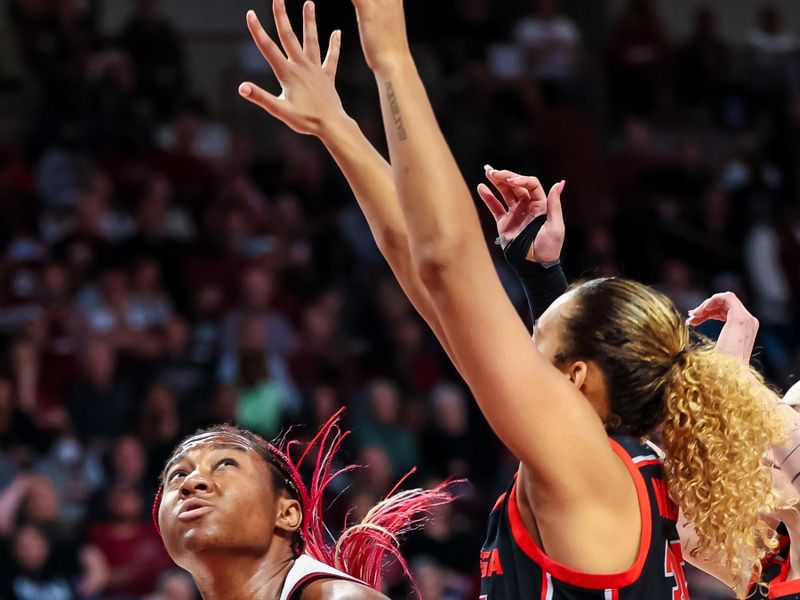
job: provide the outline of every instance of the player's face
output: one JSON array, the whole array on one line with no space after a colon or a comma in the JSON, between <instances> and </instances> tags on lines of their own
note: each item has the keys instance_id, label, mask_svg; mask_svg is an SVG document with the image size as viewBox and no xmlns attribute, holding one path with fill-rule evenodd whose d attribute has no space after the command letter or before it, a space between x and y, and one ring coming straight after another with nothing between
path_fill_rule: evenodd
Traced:
<instances>
[{"instance_id":1,"label":"player's face","mask_svg":"<svg viewBox=\"0 0 800 600\"><path fill-rule=\"evenodd\" d=\"M561 371L584 395L602 418L606 418L610 412L608 396L605 382L602 372L590 363L583 360L578 360L566 362L555 360L568 341L565 337L564 316L573 309L573 305L575 301L575 293L570 291L558 298L542 315L538 320L534 329L533 341L542 356Z\"/></svg>"},{"instance_id":2,"label":"player's face","mask_svg":"<svg viewBox=\"0 0 800 600\"><path fill-rule=\"evenodd\" d=\"M245 438L227 433L212 433L195 436L182 446L168 464L165 472L163 494L158 514L158 521L166 548L175 562L188 570L197 554L204 551L266 553L274 539L274 534L288 502L293 502L299 515L299 503L274 492L271 469Z\"/></svg>"}]
</instances>

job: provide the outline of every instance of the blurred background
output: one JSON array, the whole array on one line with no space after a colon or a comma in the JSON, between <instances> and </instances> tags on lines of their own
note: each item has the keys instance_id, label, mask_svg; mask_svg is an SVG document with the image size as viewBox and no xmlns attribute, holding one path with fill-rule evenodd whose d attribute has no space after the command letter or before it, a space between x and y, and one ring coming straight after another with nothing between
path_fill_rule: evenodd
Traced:
<instances>
[{"instance_id":1,"label":"blurred background","mask_svg":"<svg viewBox=\"0 0 800 600\"><path fill-rule=\"evenodd\" d=\"M294 423L296 436L307 436L342 404L355 433L343 459L369 465L338 484L345 493L331 509L331 528L339 526L349 505L361 515L415 464L421 468L411 483L423 485L450 475L471 479L460 500L408 541L406 549L425 600L457 600L477 597L478 557L488 510L509 482L516 465L482 422L465 387L394 281L342 177L318 141L295 135L239 98L236 85L245 77L277 89L243 27L245 10L255 7L269 20L268 1L150 0L4 0L0 17L0 600L190 600L196 593L190 577L172 567L148 516L160 469L178 439L200 426L229 420L270 438ZM622 274L656 285L686 311L715 291L735 290L761 321L756 358L773 384L785 389L798 373L800 274L800 55L800 15L795 2L650 0L406 0L414 52L445 131L468 180L476 185L486 163L540 176L547 184L566 178L567 269L571 277ZM317 7L321 30L344 29L339 85L346 107L380 149L384 147L374 84L361 56L352 8L347 0L322 0ZM693 573L695 599L728 598L724 589ZM527 311L520 289L497 253L499 271L525 319ZM395 599L407 595L398 572L390 592ZM287 0L291 15L300 15L300 0ZM486 218L486 240L494 239L493 222Z\"/></svg>"}]
</instances>

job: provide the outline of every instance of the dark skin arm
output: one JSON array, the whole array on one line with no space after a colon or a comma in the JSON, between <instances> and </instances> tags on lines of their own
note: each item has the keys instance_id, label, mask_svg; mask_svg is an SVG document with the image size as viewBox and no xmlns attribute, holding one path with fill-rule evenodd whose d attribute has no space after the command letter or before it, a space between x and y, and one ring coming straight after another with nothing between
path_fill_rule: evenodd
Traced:
<instances>
[{"instance_id":1,"label":"dark skin arm","mask_svg":"<svg viewBox=\"0 0 800 600\"><path fill-rule=\"evenodd\" d=\"M301 600L389 600L388 597L365 585L346 580L332 579L320 579L311 583L302 590L300 597Z\"/></svg>"}]
</instances>

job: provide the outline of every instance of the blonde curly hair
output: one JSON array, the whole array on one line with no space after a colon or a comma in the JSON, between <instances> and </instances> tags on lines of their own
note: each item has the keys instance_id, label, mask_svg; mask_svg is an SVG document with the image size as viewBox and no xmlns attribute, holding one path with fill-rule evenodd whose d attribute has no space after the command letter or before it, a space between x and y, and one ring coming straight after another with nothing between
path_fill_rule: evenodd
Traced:
<instances>
[{"instance_id":1,"label":"blonde curly hair","mask_svg":"<svg viewBox=\"0 0 800 600\"><path fill-rule=\"evenodd\" d=\"M564 314L564 342L556 357L556 363L589 359L597 364L605 377L612 413L605 423L610 434L641 437L662 428L666 475L671 496L696 530L698 542L691 555L723 565L733 576L737 595L743 598L753 577L760 578L762 557L776 545L776 532L760 518L778 507L779 501L773 490L772 477L761 461L772 444L783 441L783 421L777 413L777 397L756 373L744 368L736 359L717 352L707 340L690 341L690 333L681 314L666 296L643 284L620 278L602 278L581 283L571 288L574 300Z\"/></svg>"},{"instance_id":2,"label":"blonde curly hair","mask_svg":"<svg viewBox=\"0 0 800 600\"><path fill-rule=\"evenodd\" d=\"M698 537L698 546L690 551L699 559L720 561L734 576L734 589L738 597L745 597L751 580L760 578L763 556L777 545L775 530L761 518L781 507L781 500L774 491L772 475L761 462L770 445L781 443L784 437L783 421L774 409L778 399L762 382L756 373L744 369L735 358L716 352L708 343L687 352L669 373L665 390L667 413L662 432L662 443L666 454L665 469L671 495L693 526Z\"/></svg>"}]
</instances>

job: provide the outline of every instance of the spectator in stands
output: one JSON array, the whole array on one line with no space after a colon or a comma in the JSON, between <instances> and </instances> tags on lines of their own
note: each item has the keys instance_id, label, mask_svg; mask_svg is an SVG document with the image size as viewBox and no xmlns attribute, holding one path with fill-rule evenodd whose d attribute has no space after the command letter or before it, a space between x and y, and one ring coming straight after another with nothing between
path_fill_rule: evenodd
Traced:
<instances>
[{"instance_id":1,"label":"spectator in stands","mask_svg":"<svg viewBox=\"0 0 800 600\"><path fill-rule=\"evenodd\" d=\"M235 379L235 366L239 350L243 346L242 337L248 334L250 329L257 329L265 347L277 357L285 358L296 349L296 335L288 320L272 306L276 292L276 283L273 275L261 267L251 266L243 272L241 278L241 300L238 307L229 313L224 322L220 376L223 381L231 381Z\"/></svg>"},{"instance_id":2,"label":"spectator in stands","mask_svg":"<svg viewBox=\"0 0 800 600\"><path fill-rule=\"evenodd\" d=\"M751 59L750 85L759 98L767 107L771 106L770 102L785 92L790 81L792 65L790 61L797 59L793 55L798 49L798 36L783 28L780 14L774 6L766 4L758 9L756 26L747 36L747 43Z\"/></svg>"},{"instance_id":3,"label":"spectator in stands","mask_svg":"<svg viewBox=\"0 0 800 600\"><path fill-rule=\"evenodd\" d=\"M60 518L71 531L76 531L87 516L89 498L97 492L105 481L105 477L98 452L83 446L77 438L65 434L52 445L47 455L36 464L35 470L49 478L53 482L59 498Z\"/></svg>"},{"instance_id":4,"label":"spectator in stands","mask_svg":"<svg viewBox=\"0 0 800 600\"><path fill-rule=\"evenodd\" d=\"M137 0L134 15L125 25L120 35L120 44L126 49L133 59L137 75L137 92L149 105L156 115L162 118L172 115L184 93L186 78L184 52L181 38L174 26L157 12L158 0Z\"/></svg>"},{"instance_id":5,"label":"spectator in stands","mask_svg":"<svg viewBox=\"0 0 800 600\"><path fill-rule=\"evenodd\" d=\"M656 3L652 0L628 0L624 9L614 26L609 45L609 77L612 90L615 110L621 114L650 115L655 111L660 100L665 73L664 68L669 49L669 39L665 28L657 12Z\"/></svg>"},{"instance_id":6,"label":"spectator in stands","mask_svg":"<svg viewBox=\"0 0 800 600\"><path fill-rule=\"evenodd\" d=\"M95 337L87 342L83 355L83 377L70 391L67 404L72 424L81 439L86 440L112 438L122 433L132 417L133 401L130 388L117 374L117 353L110 343Z\"/></svg>"},{"instance_id":7,"label":"spectator in stands","mask_svg":"<svg viewBox=\"0 0 800 600\"><path fill-rule=\"evenodd\" d=\"M108 521L91 525L89 537L91 541L103 555L109 566L109 577L105 595L110 598L139 597L153 592L159 576L172 566L172 562L166 552L159 536L149 519L142 516L145 511L145 502L139 490L129 485L117 483L109 491L106 509L110 517Z\"/></svg>"},{"instance_id":8,"label":"spectator in stands","mask_svg":"<svg viewBox=\"0 0 800 600\"><path fill-rule=\"evenodd\" d=\"M711 111L722 100L723 86L729 82L730 53L729 48L717 30L716 16L712 9L705 7L698 7L694 13L693 28L689 36L678 50L678 81L682 104Z\"/></svg>"},{"instance_id":9,"label":"spectator in stands","mask_svg":"<svg viewBox=\"0 0 800 600\"><path fill-rule=\"evenodd\" d=\"M417 442L410 431L401 422L401 404L400 391L395 384L387 380L375 380L367 387L366 407L362 414L357 416L360 420L354 432L361 447L365 449L376 447L384 449L390 459L392 474L396 479L418 465L419 457Z\"/></svg>"},{"instance_id":10,"label":"spectator in stands","mask_svg":"<svg viewBox=\"0 0 800 600\"><path fill-rule=\"evenodd\" d=\"M78 548L71 545L54 543L43 529L33 524L24 524L16 530L9 544L10 550L6 556L0 555L3 568L0 572L0 597L9 600L38 600L56 598L60 600L75 600L94 597L104 589L108 576L108 570L103 556L97 549L90 546Z\"/></svg>"},{"instance_id":11,"label":"spectator in stands","mask_svg":"<svg viewBox=\"0 0 800 600\"><path fill-rule=\"evenodd\" d=\"M425 457L425 467L431 476L443 478L449 477L470 478L478 456L474 436L470 430L468 402L462 390L449 382L438 386L432 391L428 405L428 411L433 418L421 438L421 455Z\"/></svg>"},{"instance_id":12,"label":"spectator in stands","mask_svg":"<svg viewBox=\"0 0 800 600\"><path fill-rule=\"evenodd\" d=\"M193 356L192 347L194 341L191 337L193 333L188 322L182 316L174 315L164 324L162 343L163 353L157 360L154 371L153 380L164 384L176 397L180 410L185 417L190 418L198 400L202 398L208 388L211 378L210 367L206 361L199 360Z\"/></svg>"},{"instance_id":13,"label":"spectator in stands","mask_svg":"<svg viewBox=\"0 0 800 600\"><path fill-rule=\"evenodd\" d=\"M142 443L147 456L146 462L147 466L146 481L156 482L160 473L161 467L169 457L175 447L185 433L181 422L175 395L168 386L158 383L154 383L148 389L139 416L138 438Z\"/></svg>"},{"instance_id":14,"label":"spectator in stands","mask_svg":"<svg viewBox=\"0 0 800 600\"><path fill-rule=\"evenodd\" d=\"M581 91L582 34L573 21L560 13L558 0L537 0L535 13L523 18L514 28L514 40L523 53L526 70L537 82L546 98L555 103L560 104L578 99Z\"/></svg>"}]
</instances>

